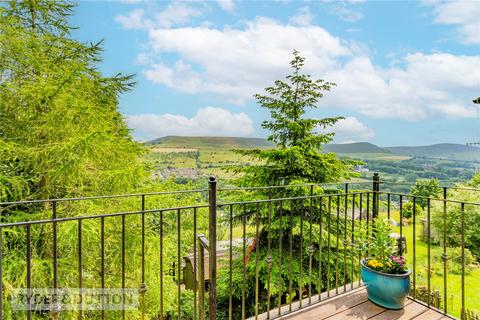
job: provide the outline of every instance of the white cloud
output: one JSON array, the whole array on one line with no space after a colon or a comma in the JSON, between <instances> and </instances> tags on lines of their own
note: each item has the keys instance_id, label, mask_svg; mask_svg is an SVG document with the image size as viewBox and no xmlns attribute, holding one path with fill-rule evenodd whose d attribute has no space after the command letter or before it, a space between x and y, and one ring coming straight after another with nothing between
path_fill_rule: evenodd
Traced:
<instances>
[{"instance_id":1,"label":"white cloud","mask_svg":"<svg viewBox=\"0 0 480 320\"><path fill-rule=\"evenodd\" d=\"M308 59L318 72L323 72L337 65L337 58L351 54L349 49L342 44L339 38L334 37L320 27L314 26L300 27L280 24L274 20L263 18L258 18L252 21L247 22L244 29L226 28L222 30L205 27L197 27L166 29L156 29L149 32L152 51L155 55L160 56L165 53L177 53L180 57L173 65L167 65L158 63L145 70L144 75L152 81L185 92L208 92L222 95L230 99L248 99L260 89L270 84L272 80L281 77L287 72L288 64L293 49L300 50ZM192 81L184 82L188 79L194 79L192 86Z\"/></svg>"},{"instance_id":2,"label":"white cloud","mask_svg":"<svg viewBox=\"0 0 480 320\"><path fill-rule=\"evenodd\" d=\"M217 0L218 3L220 7L224 10L228 12L232 12L234 10L235 6L234 0Z\"/></svg>"},{"instance_id":3,"label":"white cloud","mask_svg":"<svg viewBox=\"0 0 480 320\"><path fill-rule=\"evenodd\" d=\"M335 15L340 19L347 22L355 22L360 20L364 17L363 16L362 12L356 10L349 7L344 3L343 2L339 2L339 3L331 7L330 12L331 14Z\"/></svg>"},{"instance_id":4,"label":"white cloud","mask_svg":"<svg viewBox=\"0 0 480 320\"><path fill-rule=\"evenodd\" d=\"M346 117L346 118L338 122L333 126L326 129L320 130L323 132L335 132L334 140L338 143L355 142L362 142L371 140L375 136L375 132L360 121L354 117Z\"/></svg>"},{"instance_id":5,"label":"white cloud","mask_svg":"<svg viewBox=\"0 0 480 320\"><path fill-rule=\"evenodd\" d=\"M179 2L173 2L168 5L166 9L162 11L155 14L156 22L158 26L163 27L170 27L176 25L181 25L189 22L193 18L200 16L202 14L202 10L192 6L189 6L183 3Z\"/></svg>"},{"instance_id":6,"label":"white cloud","mask_svg":"<svg viewBox=\"0 0 480 320\"><path fill-rule=\"evenodd\" d=\"M119 15L114 19L121 24L124 29L141 29L164 28L169 28L174 26L183 25L189 22L194 18L202 15L203 10L197 6L193 6L177 1L172 1L165 9L158 11L154 11L148 16L153 16L153 18L147 18L143 9L136 9L125 15Z\"/></svg>"},{"instance_id":7,"label":"white cloud","mask_svg":"<svg viewBox=\"0 0 480 320\"><path fill-rule=\"evenodd\" d=\"M480 44L480 2L473 0L468 1L462 0L450 0L448 1L430 1L425 3L433 6L434 22L440 24L453 25L457 27L457 30L460 36L460 41L467 44Z\"/></svg>"},{"instance_id":8,"label":"white cloud","mask_svg":"<svg viewBox=\"0 0 480 320\"><path fill-rule=\"evenodd\" d=\"M127 116L127 122L129 127L133 129L137 136L140 136L145 139L151 139L171 135L196 136L248 136L254 131L252 119L246 113L234 113L224 108L206 107L198 110L195 116L188 118L182 115L164 114L149 114L131 115Z\"/></svg>"},{"instance_id":9,"label":"white cloud","mask_svg":"<svg viewBox=\"0 0 480 320\"><path fill-rule=\"evenodd\" d=\"M427 54L419 52L395 58L399 61L395 66L386 68L379 67L372 62L368 50L357 43L345 41L332 35L324 29L315 25L302 26L283 24L271 19L259 17L251 21L246 21L242 27L226 27L222 29L209 26L169 28L149 28L149 48L139 60L146 63L143 75L154 83L186 93L210 93L230 102L241 104L277 79L283 78L289 71L288 63L293 49L299 50L306 58L306 72L315 77L338 83L321 101L321 106L353 110L369 117L378 118L397 118L415 121L430 117L475 117L477 113L471 102L472 97L477 96L480 85L480 56L463 56L441 53Z\"/></svg>"},{"instance_id":10,"label":"white cloud","mask_svg":"<svg viewBox=\"0 0 480 320\"><path fill-rule=\"evenodd\" d=\"M311 13L309 7L303 7L299 9L297 14L289 19L289 22L294 25L301 26L307 26L311 25L312 22L314 17Z\"/></svg>"},{"instance_id":11,"label":"white cloud","mask_svg":"<svg viewBox=\"0 0 480 320\"><path fill-rule=\"evenodd\" d=\"M456 56L449 54L436 54L426 55L422 53L406 55L402 61L405 67L395 67L386 69L378 68L366 57L353 58L340 69L333 70L324 76L337 82L338 86L333 93L326 96L324 104L342 106L346 108L350 107L363 114L375 118L400 118L411 121L421 120L427 116L438 117L475 117L474 108L471 103L469 97L474 95L480 83L480 56ZM455 104L460 113L450 112Z\"/></svg>"},{"instance_id":12,"label":"white cloud","mask_svg":"<svg viewBox=\"0 0 480 320\"><path fill-rule=\"evenodd\" d=\"M142 9L136 9L132 11L127 15L120 15L116 16L115 20L121 24L123 28L128 30L133 29L141 29L145 27L144 19L143 14L144 16L144 10Z\"/></svg>"}]
</instances>

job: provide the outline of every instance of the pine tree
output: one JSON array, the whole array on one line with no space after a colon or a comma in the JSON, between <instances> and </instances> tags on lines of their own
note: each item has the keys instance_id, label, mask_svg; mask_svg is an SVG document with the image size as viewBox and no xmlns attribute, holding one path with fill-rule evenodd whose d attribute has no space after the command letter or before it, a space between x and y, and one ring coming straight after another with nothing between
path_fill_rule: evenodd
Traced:
<instances>
[{"instance_id":1,"label":"pine tree","mask_svg":"<svg viewBox=\"0 0 480 320\"><path fill-rule=\"evenodd\" d=\"M269 140L275 143L276 147L271 149L236 150L236 152L251 158L255 164L248 166L237 166L229 169L240 175L235 182L241 186L270 186L281 185L285 188L259 189L255 195L256 200L260 196L279 198L310 195L310 188L291 187L296 184L337 182L353 176L351 169L356 162L339 159L332 153L322 153L322 146L332 141L334 134L321 131L340 121L342 117L315 119L306 117L307 110L317 108L317 102L336 84L322 80L314 80L308 75L301 73L305 60L298 51L294 51L291 64L293 72L287 76L285 81L277 80L274 85L265 89L266 93L254 95L260 106L270 111L271 119L262 123L262 127L270 131ZM332 227L327 227L327 221L332 225L344 226L344 221L333 216L327 217L327 205L314 198L283 201L274 201L257 205L245 205L240 212L234 213L233 219L245 219L253 225L259 220L263 227L253 241L247 253L247 288L253 288L256 277L256 247L258 246L259 287L263 289L262 296L266 296L265 289L269 280L272 299L270 306L278 302L278 295L284 301L298 298L307 283L312 283L313 291L317 292L325 289L326 279L335 280L334 272L326 274L326 266L330 265L330 270L343 269L342 262L338 265L326 255L319 258L318 254L312 254L310 262L308 252L318 252L321 242L325 250L333 243L341 243ZM220 273L220 300L228 289L227 275ZM243 279L236 277L233 286L234 292L241 292L243 287ZM350 249L341 245L328 250L338 250L336 256L342 256ZM253 289L247 292L247 305L255 305ZM341 206L340 198L335 197L331 203L332 208ZM243 259L234 262L236 270L241 270ZM344 230L342 226L338 236L343 238ZM320 259L324 269L319 275ZM300 284L300 272L304 276ZM282 258L279 248L285 253ZM316 188L315 192L321 192L320 188ZM270 275L266 272L270 267ZM307 269L311 263L312 269Z\"/></svg>"},{"instance_id":2,"label":"pine tree","mask_svg":"<svg viewBox=\"0 0 480 320\"><path fill-rule=\"evenodd\" d=\"M141 146L132 140L130 133L118 108L118 96L134 86L133 76L120 74L109 77L104 77L98 69L101 60L102 42L92 43L83 43L73 38L71 33L74 28L67 22L75 5L68 3L50 0L31 0L27 1L13 1L0 5L0 199L15 200L21 198L43 198L116 192L128 189L142 177L143 170L137 156L143 152Z\"/></svg>"},{"instance_id":3,"label":"pine tree","mask_svg":"<svg viewBox=\"0 0 480 320\"><path fill-rule=\"evenodd\" d=\"M317 108L317 104L325 91L329 91L336 84L319 79L314 81L310 75L300 73L306 59L297 51L293 51L293 59L290 63L293 73L287 76L285 81L279 80L275 81L274 85L265 89L265 94L256 94L255 98L260 106L269 110L272 119L263 122L261 127L270 131L269 140L275 143L276 148L265 150L258 149L248 150L236 150L236 152L251 158L259 163L251 166L239 166L229 169L242 175L236 182L244 186L261 186L284 185L295 183L316 183L335 182L351 176L351 162L338 159L334 153L322 153L322 146L332 141L335 133L322 133L321 130L332 126L344 118L338 117L315 119L305 117L307 110Z\"/></svg>"}]
</instances>

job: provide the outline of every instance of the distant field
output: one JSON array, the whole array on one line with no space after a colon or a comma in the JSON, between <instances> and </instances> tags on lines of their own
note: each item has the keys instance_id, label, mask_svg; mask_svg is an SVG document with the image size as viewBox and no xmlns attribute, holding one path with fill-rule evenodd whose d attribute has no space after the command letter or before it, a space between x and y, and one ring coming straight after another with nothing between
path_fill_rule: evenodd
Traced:
<instances>
[{"instance_id":1,"label":"distant field","mask_svg":"<svg viewBox=\"0 0 480 320\"><path fill-rule=\"evenodd\" d=\"M164 148L159 147L155 147L150 149L151 152L160 153L179 153L196 152L199 150L197 149L182 148L166 147L162 147Z\"/></svg>"},{"instance_id":2,"label":"distant field","mask_svg":"<svg viewBox=\"0 0 480 320\"><path fill-rule=\"evenodd\" d=\"M407 160L411 158L410 156L401 155L389 153L342 153L341 156L342 156L364 160L381 160L396 161L400 161Z\"/></svg>"},{"instance_id":3,"label":"distant field","mask_svg":"<svg viewBox=\"0 0 480 320\"><path fill-rule=\"evenodd\" d=\"M222 179L232 178L232 174L223 169L233 165L247 165L253 161L232 151L235 149L247 149L258 148L263 149L272 147L271 143L264 139L254 138L218 137L183 137L171 136L154 140L145 144L153 151L145 155L145 160L154 168L157 175L163 178L173 176L189 179L194 179L214 175ZM458 151L459 155L466 151L471 152L473 147L465 149L465 146L448 144L420 147L412 147L418 153L425 152L431 156L435 150L435 158L396 153L411 151L412 148L400 147L396 148L382 148L369 143L354 143L350 144L332 144L324 147L324 152L333 152L344 158L360 159L365 163L362 173L362 177L370 181L372 172L379 172L384 180L410 184L419 178L435 178L448 181L453 181L469 180L476 170L480 170L480 162L476 162L447 159L439 159L442 149L446 152Z\"/></svg>"}]
</instances>

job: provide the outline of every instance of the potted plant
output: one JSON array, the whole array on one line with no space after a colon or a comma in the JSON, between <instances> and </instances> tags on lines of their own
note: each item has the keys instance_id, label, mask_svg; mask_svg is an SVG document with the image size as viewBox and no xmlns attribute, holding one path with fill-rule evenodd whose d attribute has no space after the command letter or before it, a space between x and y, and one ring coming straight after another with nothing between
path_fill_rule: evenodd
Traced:
<instances>
[{"instance_id":1,"label":"potted plant","mask_svg":"<svg viewBox=\"0 0 480 320\"><path fill-rule=\"evenodd\" d=\"M368 299L376 304L388 309L402 309L404 306L405 299L409 293L410 287L410 278L411 270L407 269L405 258L401 256L394 255L395 250L394 241L390 236L391 230L388 221L377 218L371 227L367 228L360 228L358 240L358 247L361 251L362 257L365 257L361 261L361 274L362 280L367 289Z\"/></svg>"}]
</instances>

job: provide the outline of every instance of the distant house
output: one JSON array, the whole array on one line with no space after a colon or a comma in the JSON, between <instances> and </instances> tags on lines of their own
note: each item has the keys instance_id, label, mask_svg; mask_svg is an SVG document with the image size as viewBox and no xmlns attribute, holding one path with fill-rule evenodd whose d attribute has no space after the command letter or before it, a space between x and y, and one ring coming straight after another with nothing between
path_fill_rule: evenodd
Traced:
<instances>
[{"instance_id":1,"label":"distant house","mask_svg":"<svg viewBox=\"0 0 480 320\"><path fill-rule=\"evenodd\" d=\"M355 165L354 171L355 170L356 172L363 173L371 171L366 166L362 165L361 165Z\"/></svg>"}]
</instances>

